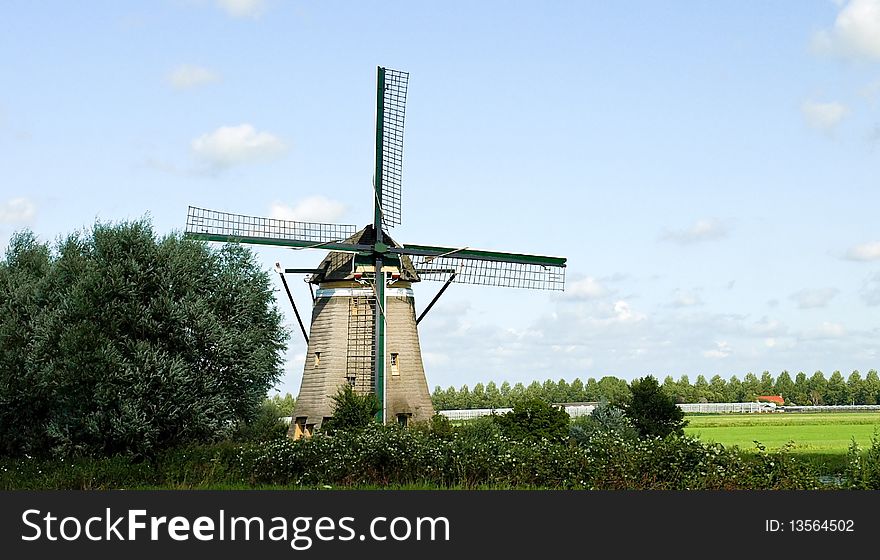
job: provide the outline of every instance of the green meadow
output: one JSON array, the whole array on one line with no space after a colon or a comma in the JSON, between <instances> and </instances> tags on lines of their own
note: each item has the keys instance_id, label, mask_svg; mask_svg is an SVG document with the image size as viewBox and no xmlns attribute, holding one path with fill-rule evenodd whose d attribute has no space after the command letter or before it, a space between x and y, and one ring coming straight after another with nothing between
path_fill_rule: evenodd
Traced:
<instances>
[{"instance_id":1,"label":"green meadow","mask_svg":"<svg viewBox=\"0 0 880 560\"><path fill-rule=\"evenodd\" d=\"M704 442L716 442L728 446L737 446L744 450L756 450L756 440L770 450L777 450L792 442L791 452L815 455L844 455L854 439L863 448L869 447L876 430L880 433L880 412L842 413L781 413L694 415L687 416L689 423L685 430L686 434L698 436Z\"/></svg>"}]
</instances>

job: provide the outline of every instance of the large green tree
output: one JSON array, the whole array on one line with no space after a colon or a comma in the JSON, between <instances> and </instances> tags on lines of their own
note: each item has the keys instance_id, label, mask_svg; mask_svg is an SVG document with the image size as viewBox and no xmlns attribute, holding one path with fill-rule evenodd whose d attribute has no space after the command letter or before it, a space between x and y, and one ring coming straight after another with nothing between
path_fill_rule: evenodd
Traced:
<instances>
[{"instance_id":1,"label":"large green tree","mask_svg":"<svg viewBox=\"0 0 880 560\"><path fill-rule=\"evenodd\" d=\"M840 371L834 371L827 381L824 393L824 399L826 404L833 405L842 405L851 404L848 387Z\"/></svg>"},{"instance_id":2,"label":"large green tree","mask_svg":"<svg viewBox=\"0 0 880 560\"><path fill-rule=\"evenodd\" d=\"M632 381L630 385L631 396L629 401L624 407L624 411L642 438L655 436L664 437L671 434L683 435L683 429L688 422L684 419L684 412L675 403L672 398L664 392L653 375Z\"/></svg>"},{"instance_id":3,"label":"large green tree","mask_svg":"<svg viewBox=\"0 0 880 560\"><path fill-rule=\"evenodd\" d=\"M795 394L795 384L788 371L782 371L775 381L774 385L773 394L780 395L788 402L792 401Z\"/></svg>"},{"instance_id":4,"label":"large green tree","mask_svg":"<svg viewBox=\"0 0 880 560\"><path fill-rule=\"evenodd\" d=\"M258 266L251 252L235 244L216 249L176 234L158 238L149 223L144 220L114 225L97 224L91 230L70 235L51 248L28 232L15 234L0 265L0 453L12 455L27 453L149 454L168 445L224 437L255 416L269 389L279 378L287 334L275 304L269 275Z\"/></svg>"}]
</instances>

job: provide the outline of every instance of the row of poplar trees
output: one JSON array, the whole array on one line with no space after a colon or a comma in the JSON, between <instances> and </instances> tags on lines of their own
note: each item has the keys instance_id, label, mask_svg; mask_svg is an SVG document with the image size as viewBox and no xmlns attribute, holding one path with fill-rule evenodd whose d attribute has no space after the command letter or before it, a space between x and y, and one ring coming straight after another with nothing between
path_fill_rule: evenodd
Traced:
<instances>
[{"instance_id":1,"label":"row of poplar trees","mask_svg":"<svg viewBox=\"0 0 880 560\"><path fill-rule=\"evenodd\" d=\"M864 376L857 370L846 376L836 370L827 378L822 371L808 375L802 371L793 376L785 370L775 377L765 370L760 377L748 372L741 381L736 375L726 380L717 374L708 380L702 375L698 375L693 383L686 374L676 380L668 375L661 385L664 392L679 403L718 402L752 402L760 395L781 395L787 404L808 405L827 405L880 404L880 379L876 370L870 370ZM435 388L431 398L437 410L510 407L519 400L537 398L555 403L576 402L626 402L630 391L626 381L612 376L607 376L597 380L591 377L585 382L578 378L570 382L566 380L511 384L505 381L499 385L492 381L486 384L478 383L471 388L467 384L461 387Z\"/></svg>"}]
</instances>

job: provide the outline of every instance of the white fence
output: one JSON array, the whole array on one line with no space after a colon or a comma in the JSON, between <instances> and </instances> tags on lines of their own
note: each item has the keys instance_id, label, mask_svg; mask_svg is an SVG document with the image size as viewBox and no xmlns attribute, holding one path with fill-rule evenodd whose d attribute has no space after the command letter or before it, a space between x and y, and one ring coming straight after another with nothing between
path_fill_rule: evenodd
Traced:
<instances>
[{"instance_id":1,"label":"white fence","mask_svg":"<svg viewBox=\"0 0 880 560\"><path fill-rule=\"evenodd\" d=\"M500 415L512 411L512 408L488 408L484 409L473 409L441 410L437 412L452 420L467 420L490 415L494 413ZM572 418L589 415L595 407L597 403L579 403L577 404L571 404L561 405Z\"/></svg>"},{"instance_id":2,"label":"white fence","mask_svg":"<svg viewBox=\"0 0 880 560\"><path fill-rule=\"evenodd\" d=\"M744 402L746 403L685 403L677 405L686 413L704 413L708 414L729 413L787 412L821 412L835 411L839 412L852 411L880 411L880 405L842 405L810 406L788 406L778 407L772 403ZM473 409L441 410L437 412L452 420L467 420L494 414L505 414L513 408L488 408L486 409ZM592 412L597 403L580 403L561 405L572 418L588 415ZM285 424L289 425L292 419L290 416L280 418Z\"/></svg>"},{"instance_id":3,"label":"white fence","mask_svg":"<svg viewBox=\"0 0 880 560\"><path fill-rule=\"evenodd\" d=\"M803 412L807 413L812 412L826 412L869 411L880 411L880 405L819 405L817 406L789 406L781 407L787 412Z\"/></svg>"},{"instance_id":4,"label":"white fence","mask_svg":"<svg viewBox=\"0 0 880 560\"><path fill-rule=\"evenodd\" d=\"M774 403L758 402L733 402L729 403L686 403L677 405L686 413L705 413L709 414L726 413L743 413L772 412L778 409Z\"/></svg>"},{"instance_id":5,"label":"white fence","mask_svg":"<svg viewBox=\"0 0 880 560\"><path fill-rule=\"evenodd\" d=\"M678 405L685 413L742 413L771 412L777 410L776 404L770 403L744 402L746 403L687 403ZM505 414L511 411L511 408L487 408L483 409L472 409L442 410L437 412L452 420L467 420L494 414ZM574 404L559 405L573 418L588 415L592 412L597 403L578 403ZM809 407L813 408L842 408L840 407Z\"/></svg>"}]
</instances>

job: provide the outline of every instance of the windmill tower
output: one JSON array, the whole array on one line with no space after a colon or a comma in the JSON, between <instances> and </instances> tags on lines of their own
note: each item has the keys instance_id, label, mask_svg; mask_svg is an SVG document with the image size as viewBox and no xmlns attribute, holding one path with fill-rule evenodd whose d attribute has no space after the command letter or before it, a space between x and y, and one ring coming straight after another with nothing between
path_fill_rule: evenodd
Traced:
<instances>
[{"instance_id":1,"label":"windmill tower","mask_svg":"<svg viewBox=\"0 0 880 560\"><path fill-rule=\"evenodd\" d=\"M386 423L428 420L433 412L420 351L417 325L452 282L533 289L563 290L566 258L477 250L466 247L447 247L396 243L384 230L401 224L401 190L403 134L408 73L379 67L377 82L376 141L372 223L356 232L357 226L290 221L241 215L189 207L186 236L202 240L329 250L328 254L317 269L287 269L283 272L310 274L309 283L317 285L309 334L305 329L294 303L294 308L308 346L300 392L296 402L290 434L294 438L309 435L333 414L333 397L341 385L348 383L359 393L375 392L381 407L377 420ZM416 318L412 285L423 280L446 282L420 316Z\"/></svg>"}]
</instances>

